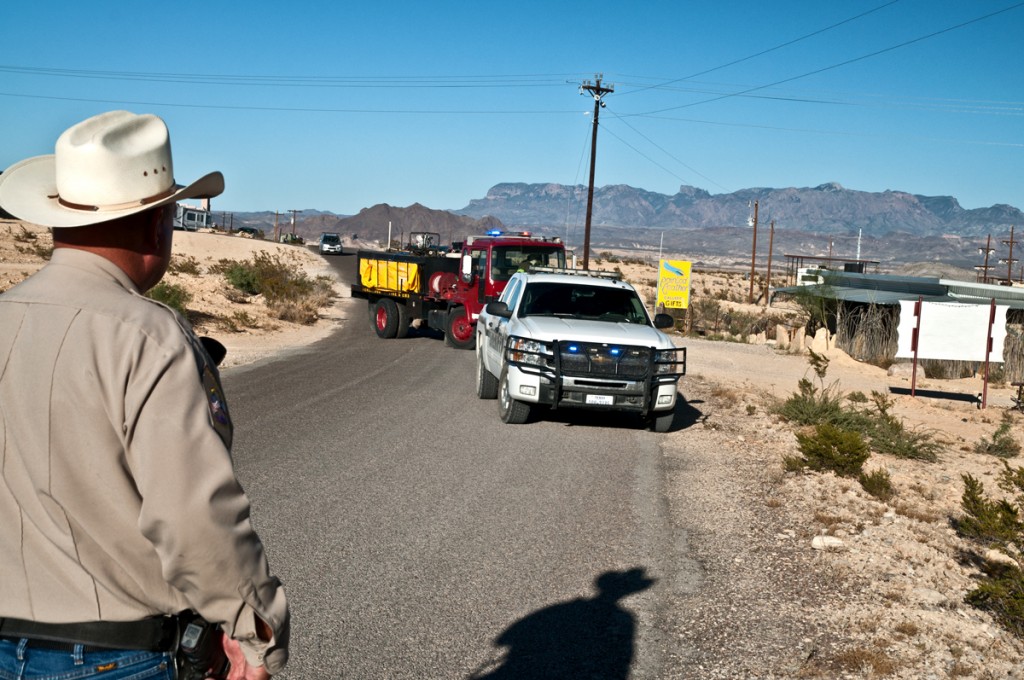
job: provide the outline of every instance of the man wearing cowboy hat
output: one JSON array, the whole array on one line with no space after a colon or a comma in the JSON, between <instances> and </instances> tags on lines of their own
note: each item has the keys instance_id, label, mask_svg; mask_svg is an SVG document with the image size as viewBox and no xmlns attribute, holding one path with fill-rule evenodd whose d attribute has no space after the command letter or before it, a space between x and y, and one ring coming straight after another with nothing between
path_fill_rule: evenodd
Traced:
<instances>
[{"instance_id":1,"label":"man wearing cowboy hat","mask_svg":"<svg viewBox=\"0 0 1024 680\"><path fill-rule=\"evenodd\" d=\"M0 677L173 678L180 631L177 614L190 609L221 628L232 679L264 678L282 669L287 659L289 610L280 580L270 575L262 544L249 522L250 504L234 475L230 453L232 427L216 367L200 341L177 314L142 295L162 278L170 261L174 204L179 199L216 196L223 191L223 176L216 171L185 187L175 184L167 127L158 117L118 111L97 115L70 128L57 141L55 154L21 161L0 175L0 207L23 220L53 228L54 250L50 263L0 298Z\"/></svg>"}]
</instances>

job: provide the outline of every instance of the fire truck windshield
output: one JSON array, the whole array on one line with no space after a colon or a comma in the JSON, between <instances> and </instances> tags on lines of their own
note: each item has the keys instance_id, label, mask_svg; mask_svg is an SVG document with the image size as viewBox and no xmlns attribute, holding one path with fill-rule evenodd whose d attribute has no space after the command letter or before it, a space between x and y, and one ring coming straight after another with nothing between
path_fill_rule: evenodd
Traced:
<instances>
[{"instance_id":1,"label":"fire truck windshield","mask_svg":"<svg viewBox=\"0 0 1024 680\"><path fill-rule=\"evenodd\" d=\"M492 256L492 281L506 281L514 274L520 271L527 271L529 267L542 267L565 268L565 254L563 249L547 246L526 244L513 246L498 246L493 249Z\"/></svg>"}]
</instances>

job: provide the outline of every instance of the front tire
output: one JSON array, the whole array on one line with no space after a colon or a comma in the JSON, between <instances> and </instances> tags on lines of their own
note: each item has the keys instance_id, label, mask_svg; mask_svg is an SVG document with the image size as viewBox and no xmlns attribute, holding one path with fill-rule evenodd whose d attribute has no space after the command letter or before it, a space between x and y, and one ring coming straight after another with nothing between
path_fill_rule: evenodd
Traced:
<instances>
[{"instance_id":1,"label":"front tire","mask_svg":"<svg viewBox=\"0 0 1024 680\"><path fill-rule=\"evenodd\" d=\"M499 383L499 414L502 421L507 424L522 424L528 421L531 411L531 405L512 398L509 389L506 366L503 370Z\"/></svg>"},{"instance_id":2,"label":"front tire","mask_svg":"<svg viewBox=\"0 0 1024 680\"><path fill-rule=\"evenodd\" d=\"M457 307L449 312L445 332L445 341L447 345L460 349L471 350L476 346L476 341L473 324L465 307Z\"/></svg>"},{"instance_id":3,"label":"front tire","mask_svg":"<svg viewBox=\"0 0 1024 680\"><path fill-rule=\"evenodd\" d=\"M476 391L478 398L483 399L495 399L498 395L498 391L499 383L497 378L485 368L482 357L478 355L477 368Z\"/></svg>"},{"instance_id":4,"label":"front tire","mask_svg":"<svg viewBox=\"0 0 1024 680\"><path fill-rule=\"evenodd\" d=\"M650 417L651 425L651 429L653 432L664 433L669 431L674 420L674 409L666 412L652 412Z\"/></svg>"}]
</instances>

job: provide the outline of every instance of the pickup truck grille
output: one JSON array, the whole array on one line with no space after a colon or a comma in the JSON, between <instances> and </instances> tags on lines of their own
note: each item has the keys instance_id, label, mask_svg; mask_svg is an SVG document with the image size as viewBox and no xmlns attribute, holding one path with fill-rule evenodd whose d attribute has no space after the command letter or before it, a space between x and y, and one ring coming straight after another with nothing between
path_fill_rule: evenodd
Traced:
<instances>
[{"instance_id":1,"label":"pickup truck grille","mask_svg":"<svg viewBox=\"0 0 1024 680\"><path fill-rule=\"evenodd\" d=\"M570 376L612 377L623 379L637 380L646 378L651 364L651 350L643 347L623 346L570 342L563 341L557 344L562 374Z\"/></svg>"}]
</instances>

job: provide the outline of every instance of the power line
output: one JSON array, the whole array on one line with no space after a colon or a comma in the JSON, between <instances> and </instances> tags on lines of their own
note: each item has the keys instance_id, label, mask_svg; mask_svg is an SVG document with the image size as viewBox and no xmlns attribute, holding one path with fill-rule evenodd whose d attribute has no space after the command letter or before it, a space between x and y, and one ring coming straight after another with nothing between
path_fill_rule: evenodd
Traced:
<instances>
[{"instance_id":1,"label":"power line","mask_svg":"<svg viewBox=\"0 0 1024 680\"><path fill-rule=\"evenodd\" d=\"M769 53L779 50L862 18L887 7L898 3L901 0L891 0L891 1L839 22L753 54L694 74L655 85L651 85L637 90L621 93L620 97L651 89L659 89L672 84L698 77L751 60Z\"/></svg>"},{"instance_id":2,"label":"power line","mask_svg":"<svg viewBox=\"0 0 1024 680\"><path fill-rule=\"evenodd\" d=\"M37 76L152 82L167 82L197 84L291 87L415 88L530 87L543 86L547 87L564 86L566 77L577 77L577 74L452 75L410 76L329 76L290 75L282 76L262 75L111 71L6 65L0 64L0 72Z\"/></svg>"},{"instance_id":3,"label":"power line","mask_svg":"<svg viewBox=\"0 0 1024 680\"><path fill-rule=\"evenodd\" d=\"M78 97L65 97L4 92L0 92L0 96L57 101L66 101L91 103L201 109L282 112L374 114L456 115L535 115L566 114L579 115L579 109L551 110L491 110L393 109L300 107L233 105L203 104L176 102L158 102L121 99L101 99Z\"/></svg>"},{"instance_id":4,"label":"power line","mask_svg":"<svg viewBox=\"0 0 1024 680\"><path fill-rule=\"evenodd\" d=\"M1024 6L1024 1L1016 4L935 32L930 33L904 42L835 64L763 85L701 101L657 110L641 114L626 114L629 115L651 115L709 103L746 94L818 74L858 62L950 32Z\"/></svg>"},{"instance_id":5,"label":"power line","mask_svg":"<svg viewBox=\"0 0 1024 680\"><path fill-rule=\"evenodd\" d=\"M613 113L617 121L623 123L650 144L670 158L691 172L723 190L727 190L727 188L677 158L668 151L638 130L626 120L620 116ZM683 182L687 181L669 170L644 154L617 135L605 126L604 129L642 156L678 179Z\"/></svg>"}]
</instances>

